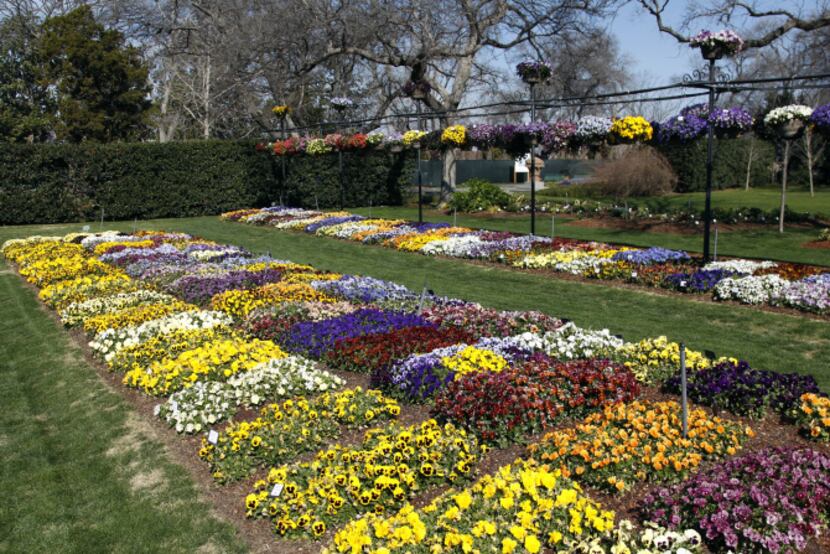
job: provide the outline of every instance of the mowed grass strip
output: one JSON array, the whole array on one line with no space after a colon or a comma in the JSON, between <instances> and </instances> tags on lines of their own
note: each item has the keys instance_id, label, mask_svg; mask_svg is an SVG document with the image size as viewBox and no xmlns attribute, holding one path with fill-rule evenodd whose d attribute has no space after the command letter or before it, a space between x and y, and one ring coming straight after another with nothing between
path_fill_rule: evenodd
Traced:
<instances>
[{"instance_id":1,"label":"mowed grass strip","mask_svg":"<svg viewBox=\"0 0 830 554\"><path fill-rule=\"evenodd\" d=\"M0 480L3 484L3 501L0 505L0 552L244 552L247 548L232 526L213 517L210 508L197 499L198 492L186 471L168 459L160 443L153 439L149 423L134 412L120 396L106 387L66 332L39 305L34 293L4 264L0 263L0 409Z\"/></svg>"},{"instance_id":2,"label":"mowed grass strip","mask_svg":"<svg viewBox=\"0 0 830 554\"><path fill-rule=\"evenodd\" d=\"M735 231L719 231L718 255L764 259L830 266L830 249L805 248L804 244L817 240L819 231L813 228L787 228L784 234L779 234L774 226ZM681 234L583 226L576 224L576 220L557 217L555 223L555 236L584 240L600 241L646 247L657 246L694 252L702 252L702 224L697 234ZM521 233L530 233L530 218L527 214L502 216L447 214L434 210L425 210L425 221L454 223L463 226ZM350 211L367 216L417 220L417 208L399 207L352 208ZM552 228L551 214L537 213L537 235L550 236Z\"/></svg>"}]
</instances>

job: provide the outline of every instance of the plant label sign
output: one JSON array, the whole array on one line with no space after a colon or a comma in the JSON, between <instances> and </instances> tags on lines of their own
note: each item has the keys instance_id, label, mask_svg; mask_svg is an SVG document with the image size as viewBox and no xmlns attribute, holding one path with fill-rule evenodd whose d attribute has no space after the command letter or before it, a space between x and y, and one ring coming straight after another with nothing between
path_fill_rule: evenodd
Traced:
<instances>
[{"instance_id":1,"label":"plant label sign","mask_svg":"<svg viewBox=\"0 0 830 554\"><path fill-rule=\"evenodd\" d=\"M280 496L284 486L282 483L275 483L270 492L270 496L275 498Z\"/></svg>"},{"instance_id":2,"label":"plant label sign","mask_svg":"<svg viewBox=\"0 0 830 554\"><path fill-rule=\"evenodd\" d=\"M216 445L218 442L219 435L217 431L213 430L210 430L208 434L208 442L211 444Z\"/></svg>"}]
</instances>

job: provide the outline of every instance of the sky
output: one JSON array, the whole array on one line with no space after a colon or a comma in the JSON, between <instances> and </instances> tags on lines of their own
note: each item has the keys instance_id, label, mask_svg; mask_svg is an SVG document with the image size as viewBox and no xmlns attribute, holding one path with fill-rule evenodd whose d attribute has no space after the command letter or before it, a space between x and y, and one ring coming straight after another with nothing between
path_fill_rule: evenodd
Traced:
<instances>
[{"instance_id":1,"label":"sky","mask_svg":"<svg viewBox=\"0 0 830 554\"><path fill-rule=\"evenodd\" d=\"M625 54L629 62L630 72L636 76L635 83L650 85L668 84L702 64L699 53L686 45L681 45L670 35L660 32L653 17L632 3L626 3L617 13L613 20L609 21L609 30L618 40L621 53ZM686 4L685 0L675 0L669 3L664 19L676 28L682 18Z\"/></svg>"}]
</instances>

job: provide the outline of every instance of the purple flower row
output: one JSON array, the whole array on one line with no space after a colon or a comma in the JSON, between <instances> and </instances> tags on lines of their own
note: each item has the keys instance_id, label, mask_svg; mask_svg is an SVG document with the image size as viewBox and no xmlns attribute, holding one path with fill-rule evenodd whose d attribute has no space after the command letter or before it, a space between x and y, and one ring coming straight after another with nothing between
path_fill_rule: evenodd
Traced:
<instances>
[{"instance_id":1,"label":"purple flower row","mask_svg":"<svg viewBox=\"0 0 830 554\"><path fill-rule=\"evenodd\" d=\"M730 459L675 486L660 488L642 501L643 515L649 520L674 529L694 528L700 531L712 551L729 550L735 552L769 552L774 554L804 550L808 540L825 530L830 509L830 457L811 449L785 449L769 448Z\"/></svg>"}]
</instances>

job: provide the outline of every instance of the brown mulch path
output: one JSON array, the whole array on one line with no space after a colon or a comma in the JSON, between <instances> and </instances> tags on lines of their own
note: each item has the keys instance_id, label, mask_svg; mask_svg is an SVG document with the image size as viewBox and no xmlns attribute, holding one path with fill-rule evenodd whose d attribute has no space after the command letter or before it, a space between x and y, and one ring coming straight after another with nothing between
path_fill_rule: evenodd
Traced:
<instances>
[{"instance_id":1,"label":"brown mulch path","mask_svg":"<svg viewBox=\"0 0 830 554\"><path fill-rule=\"evenodd\" d=\"M807 242L800 245L805 248L820 249L830 249L830 240L818 241L819 240L815 241Z\"/></svg>"}]
</instances>

